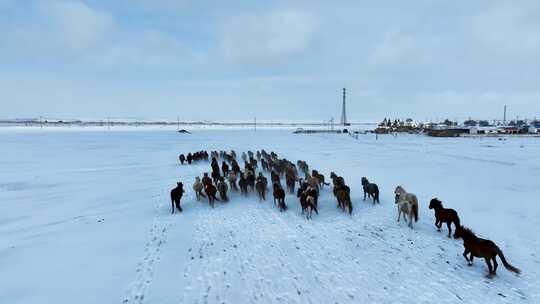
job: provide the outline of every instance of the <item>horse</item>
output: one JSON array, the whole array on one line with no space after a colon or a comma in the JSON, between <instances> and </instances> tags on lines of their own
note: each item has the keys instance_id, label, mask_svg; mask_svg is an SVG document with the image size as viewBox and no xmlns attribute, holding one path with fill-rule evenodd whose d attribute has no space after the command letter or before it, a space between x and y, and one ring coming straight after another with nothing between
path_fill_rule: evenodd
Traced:
<instances>
[{"instance_id":1,"label":"horse","mask_svg":"<svg viewBox=\"0 0 540 304\"><path fill-rule=\"evenodd\" d=\"M446 223L448 228L448 238L450 238L452 230L451 225L453 222L456 228L460 226L460 221L459 217L457 213L454 209L448 209L444 208L441 201L434 197L430 202L429 209L434 209L436 221L435 222L435 226L439 229L437 229L440 233L441 229L442 223Z\"/></svg>"},{"instance_id":2,"label":"horse","mask_svg":"<svg viewBox=\"0 0 540 304\"><path fill-rule=\"evenodd\" d=\"M285 203L285 192L282 187L278 184L273 184L273 191L274 203L276 206L276 202L277 200L277 205L279 209L280 212L285 211L287 210L287 206Z\"/></svg>"},{"instance_id":3,"label":"horse","mask_svg":"<svg viewBox=\"0 0 540 304\"><path fill-rule=\"evenodd\" d=\"M266 177L263 176L262 173L259 173L259 175L256 181L256 185L255 185L259 198L259 200L266 200L265 194L266 194L267 185L267 181Z\"/></svg>"},{"instance_id":4,"label":"horse","mask_svg":"<svg viewBox=\"0 0 540 304\"><path fill-rule=\"evenodd\" d=\"M319 185L321 189L325 186L323 185L330 185L329 183L325 183L325 179L324 175L320 174L317 170L312 170L312 176L318 180Z\"/></svg>"},{"instance_id":5,"label":"horse","mask_svg":"<svg viewBox=\"0 0 540 304\"><path fill-rule=\"evenodd\" d=\"M248 186L250 187L253 192L255 189L255 182L256 178L253 170L247 170L246 173L246 178Z\"/></svg>"},{"instance_id":6,"label":"horse","mask_svg":"<svg viewBox=\"0 0 540 304\"><path fill-rule=\"evenodd\" d=\"M179 157L179 159L181 163L181 165L183 165L185 161L185 157L184 154L180 154Z\"/></svg>"},{"instance_id":7,"label":"horse","mask_svg":"<svg viewBox=\"0 0 540 304\"><path fill-rule=\"evenodd\" d=\"M290 193L294 193L296 181L296 176L293 172L289 172L289 169L286 173L285 177L286 183L287 188Z\"/></svg>"},{"instance_id":8,"label":"horse","mask_svg":"<svg viewBox=\"0 0 540 304\"><path fill-rule=\"evenodd\" d=\"M220 174L219 169L217 170L213 170L211 175L214 183L217 185L217 183L219 180L221 175Z\"/></svg>"},{"instance_id":9,"label":"horse","mask_svg":"<svg viewBox=\"0 0 540 304\"><path fill-rule=\"evenodd\" d=\"M175 207L181 212L183 211L180 204L180 201L184 193L183 184L184 183L178 182L176 188L172 189L170 193L172 209L172 212L174 215Z\"/></svg>"},{"instance_id":10,"label":"horse","mask_svg":"<svg viewBox=\"0 0 540 304\"><path fill-rule=\"evenodd\" d=\"M409 215L409 222L408 226L412 229L413 227L412 220L414 216L415 222L419 221L418 220L418 201L416 195L411 193L407 193L402 186L398 185L394 191L395 195L395 204L397 204L398 214L398 218L397 220L399 223L400 219L401 213L404 213L404 219L407 220L405 215Z\"/></svg>"},{"instance_id":11,"label":"horse","mask_svg":"<svg viewBox=\"0 0 540 304\"><path fill-rule=\"evenodd\" d=\"M349 211L349 215L352 215L353 208L352 206L352 202L350 196L350 191L349 187L345 186L337 189L336 195L338 202L338 206L340 206L344 212L346 207Z\"/></svg>"},{"instance_id":12,"label":"horse","mask_svg":"<svg viewBox=\"0 0 540 304\"><path fill-rule=\"evenodd\" d=\"M209 184L212 184L212 179L207 175L209 174L205 172L203 175L202 182L204 187Z\"/></svg>"},{"instance_id":13,"label":"horse","mask_svg":"<svg viewBox=\"0 0 540 304\"><path fill-rule=\"evenodd\" d=\"M315 177L308 175L307 174L306 181L310 187L314 188L317 192L318 194L319 192L319 179Z\"/></svg>"},{"instance_id":14,"label":"horse","mask_svg":"<svg viewBox=\"0 0 540 304\"><path fill-rule=\"evenodd\" d=\"M240 188L241 193L247 196L248 190L248 183L243 173L240 173L240 178L238 184Z\"/></svg>"},{"instance_id":15,"label":"horse","mask_svg":"<svg viewBox=\"0 0 540 304\"><path fill-rule=\"evenodd\" d=\"M228 181L230 185L231 190L234 191L238 191L238 187L236 182L237 178L237 174L233 171L230 171L229 175L228 176Z\"/></svg>"},{"instance_id":16,"label":"horse","mask_svg":"<svg viewBox=\"0 0 540 304\"><path fill-rule=\"evenodd\" d=\"M366 177L362 177L361 182L363 187L364 193L364 202L366 199L366 195L372 198L373 200L373 204L377 203L376 202L380 203L379 198L379 190L377 185L373 183L370 183Z\"/></svg>"},{"instance_id":17,"label":"horse","mask_svg":"<svg viewBox=\"0 0 540 304\"><path fill-rule=\"evenodd\" d=\"M220 195L221 199L225 202L226 202L229 200L227 196L228 187L225 181L224 177L220 177L220 178L217 185L217 189Z\"/></svg>"},{"instance_id":18,"label":"horse","mask_svg":"<svg viewBox=\"0 0 540 304\"><path fill-rule=\"evenodd\" d=\"M300 187L297 192L297 196L299 199L302 210L302 214L306 213L306 219L309 219L308 220L312 218L312 212L315 211L318 215L318 211L315 198L313 197L313 193L309 193L312 194L308 196L307 189L307 184L303 184L305 185L305 190L304 187Z\"/></svg>"},{"instance_id":19,"label":"horse","mask_svg":"<svg viewBox=\"0 0 540 304\"><path fill-rule=\"evenodd\" d=\"M216 196L217 191L216 187L212 184L208 184L206 185L205 186L205 191L207 195L209 202L210 205L213 209L215 200L220 201Z\"/></svg>"},{"instance_id":20,"label":"horse","mask_svg":"<svg viewBox=\"0 0 540 304\"><path fill-rule=\"evenodd\" d=\"M227 163L225 162L227 161L223 161L222 164L222 168L223 176L228 176L230 169L229 171L229 167Z\"/></svg>"},{"instance_id":21,"label":"horse","mask_svg":"<svg viewBox=\"0 0 540 304\"><path fill-rule=\"evenodd\" d=\"M488 267L489 272L488 277L492 277L496 275L496 271L498 266L496 259L497 254L499 256L503 264L506 269L519 275L522 271L508 263L502 251L495 243L490 240L480 238L476 236L472 230L462 226L457 226L454 236L455 239L463 238L464 249L463 256L467 261L469 266L471 266L473 262L473 257L483 257ZM469 253L469 259L467 256ZM493 262L493 265L490 263Z\"/></svg>"},{"instance_id":22,"label":"horse","mask_svg":"<svg viewBox=\"0 0 540 304\"><path fill-rule=\"evenodd\" d=\"M200 179L200 177L195 177L195 181L193 185L193 189L196 195L197 202L198 201L200 201L201 196L204 197L206 197L202 191L204 187Z\"/></svg>"},{"instance_id":23,"label":"horse","mask_svg":"<svg viewBox=\"0 0 540 304\"><path fill-rule=\"evenodd\" d=\"M271 172L271 182L274 184L279 184L281 183L279 174L277 173L273 170Z\"/></svg>"}]
</instances>

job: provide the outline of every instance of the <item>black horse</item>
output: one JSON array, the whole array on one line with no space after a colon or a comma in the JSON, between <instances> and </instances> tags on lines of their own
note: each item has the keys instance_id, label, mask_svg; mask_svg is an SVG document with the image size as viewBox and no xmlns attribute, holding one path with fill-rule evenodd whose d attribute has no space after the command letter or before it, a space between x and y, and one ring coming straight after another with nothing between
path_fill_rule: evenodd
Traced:
<instances>
[{"instance_id":1,"label":"black horse","mask_svg":"<svg viewBox=\"0 0 540 304\"><path fill-rule=\"evenodd\" d=\"M175 210L175 206L181 213L183 211L180 204L180 201L184 193L183 184L184 183L178 182L176 188L172 189L170 194L171 198L172 212L173 214Z\"/></svg>"},{"instance_id":2,"label":"black horse","mask_svg":"<svg viewBox=\"0 0 540 304\"><path fill-rule=\"evenodd\" d=\"M285 203L285 192L281 186L279 184L275 183L274 185L273 183L273 189L274 203L275 205L277 200L277 205L279 209L280 212L285 211L287 210L287 206Z\"/></svg>"},{"instance_id":3,"label":"black horse","mask_svg":"<svg viewBox=\"0 0 540 304\"><path fill-rule=\"evenodd\" d=\"M456 228L460 227L460 221L459 217L457 213L454 209L448 209L444 208L441 201L434 197L430 202L429 209L434 209L435 213L436 220L435 224L440 233L442 224L442 223L446 223L448 228L448 238L450 238L452 230L451 225L453 222Z\"/></svg>"},{"instance_id":4,"label":"black horse","mask_svg":"<svg viewBox=\"0 0 540 304\"><path fill-rule=\"evenodd\" d=\"M362 184L364 192L364 202L366 199L366 195L372 198L374 204L377 203L375 202L380 203L379 198L379 190L377 185L373 183L370 183L366 177L362 177Z\"/></svg>"},{"instance_id":5,"label":"black horse","mask_svg":"<svg viewBox=\"0 0 540 304\"><path fill-rule=\"evenodd\" d=\"M182 165L183 165L186 159L184 155L185 154L180 154L179 157L179 159Z\"/></svg>"}]
</instances>

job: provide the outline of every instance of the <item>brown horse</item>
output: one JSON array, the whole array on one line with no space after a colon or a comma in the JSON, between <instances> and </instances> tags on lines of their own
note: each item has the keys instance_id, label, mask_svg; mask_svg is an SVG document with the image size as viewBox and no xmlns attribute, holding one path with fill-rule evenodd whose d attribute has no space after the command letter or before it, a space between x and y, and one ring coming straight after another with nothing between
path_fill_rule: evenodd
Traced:
<instances>
[{"instance_id":1,"label":"brown horse","mask_svg":"<svg viewBox=\"0 0 540 304\"><path fill-rule=\"evenodd\" d=\"M454 236L455 239L462 238L464 242L464 249L463 256L467 261L469 266L471 266L473 262L473 257L483 257L488 267L489 271L488 277L495 276L498 265L496 259L497 255L499 256L503 264L506 269L519 275L521 271L507 262L503 253L497 245L492 241L480 238L477 237L472 230L462 226L457 226ZM466 257L469 253L470 257ZM490 263L493 262L493 265Z\"/></svg>"},{"instance_id":2,"label":"brown horse","mask_svg":"<svg viewBox=\"0 0 540 304\"><path fill-rule=\"evenodd\" d=\"M285 211L287 210L287 206L285 203L285 192L282 187L278 184L273 184L273 191L274 203L276 206L276 201L280 212Z\"/></svg>"},{"instance_id":3,"label":"brown horse","mask_svg":"<svg viewBox=\"0 0 540 304\"><path fill-rule=\"evenodd\" d=\"M342 208L344 212L346 207L347 208L349 212L350 215L352 215L352 211L353 209L351 200L350 195L350 191L347 186L338 189L336 193L336 195L338 202L338 206Z\"/></svg>"},{"instance_id":4,"label":"brown horse","mask_svg":"<svg viewBox=\"0 0 540 304\"><path fill-rule=\"evenodd\" d=\"M430 202L429 209L434 209L436 219L435 224L440 233L442 224L442 223L446 223L448 228L448 238L450 238L452 229L451 230L451 225L453 222L456 228L460 226L460 220L457 213L454 209L449 209L443 208L442 202L436 198L433 198Z\"/></svg>"},{"instance_id":5,"label":"brown horse","mask_svg":"<svg viewBox=\"0 0 540 304\"><path fill-rule=\"evenodd\" d=\"M209 184L205 185L205 191L207 195L209 202L210 205L213 209L215 200L219 201L219 200L216 196L217 191L216 187L212 184Z\"/></svg>"},{"instance_id":6,"label":"brown horse","mask_svg":"<svg viewBox=\"0 0 540 304\"><path fill-rule=\"evenodd\" d=\"M296 174L295 176L294 172L289 172L289 170L288 170L285 175L286 183L287 188L290 193L294 193L295 189L296 179L297 181Z\"/></svg>"},{"instance_id":7,"label":"brown horse","mask_svg":"<svg viewBox=\"0 0 540 304\"><path fill-rule=\"evenodd\" d=\"M225 180L223 176L219 179L217 186L217 189L220 195L221 199L225 202L227 202L229 199L227 195L228 187L227 182L226 184Z\"/></svg>"},{"instance_id":8,"label":"brown horse","mask_svg":"<svg viewBox=\"0 0 540 304\"><path fill-rule=\"evenodd\" d=\"M327 183L326 184L324 175L320 174L317 170L312 170L312 176L318 180L319 186L321 189L325 186L323 185L329 185L329 183Z\"/></svg>"},{"instance_id":9,"label":"brown horse","mask_svg":"<svg viewBox=\"0 0 540 304\"><path fill-rule=\"evenodd\" d=\"M306 219L309 219L308 220L312 218L312 212L314 211L318 214L317 206L314 198L313 195L314 193L316 196L316 191L313 191L310 196L308 193L307 188L307 184L303 184L298 190L297 192L297 196L299 199L302 210L302 214L306 213Z\"/></svg>"}]
</instances>

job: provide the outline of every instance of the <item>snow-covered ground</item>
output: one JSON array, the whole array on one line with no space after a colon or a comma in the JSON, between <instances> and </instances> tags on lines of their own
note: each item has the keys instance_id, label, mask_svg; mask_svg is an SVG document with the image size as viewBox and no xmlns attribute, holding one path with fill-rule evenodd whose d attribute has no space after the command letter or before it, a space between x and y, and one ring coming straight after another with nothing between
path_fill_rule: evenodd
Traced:
<instances>
[{"instance_id":1,"label":"snow-covered ground","mask_svg":"<svg viewBox=\"0 0 540 304\"><path fill-rule=\"evenodd\" d=\"M296 135L288 130L197 130L192 134L179 134L169 131L60 131L12 129L0 133L0 303L229 303L540 303L540 142L536 139L442 139L410 135L386 136L362 135L356 140L346 135L326 134ZM280 214L270 201L259 203L253 194L245 199L234 193L230 203L212 209L205 203L195 202L191 187L194 176L208 170L209 163L179 166L176 156L181 152L218 149L242 151L262 149L274 151L290 160L302 159L326 175L332 170L343 176L351 188L354 207L353 217L340 213L328 188L322 193L320 214L308 222L298 214L296 197L287 196L289 211ZM436 195L446 206L457 210L463 223L499 245L509 261L524 272L519 278L500 265L496 279L486 279L486 265L480 258L469 268L462 256L462 242L446 238L446 227L441 234L435 230L433 212L427 208L429 200ZM399 184L417 195L420 203L420 219L413 230L396 221L393 188ZM183 199L184 213L170 215L169 191L178 180L184 181L187 192ZM381 204L376 206L362 200L360 180L365 175L381 189Z\"/></svg>"}]
</instances>

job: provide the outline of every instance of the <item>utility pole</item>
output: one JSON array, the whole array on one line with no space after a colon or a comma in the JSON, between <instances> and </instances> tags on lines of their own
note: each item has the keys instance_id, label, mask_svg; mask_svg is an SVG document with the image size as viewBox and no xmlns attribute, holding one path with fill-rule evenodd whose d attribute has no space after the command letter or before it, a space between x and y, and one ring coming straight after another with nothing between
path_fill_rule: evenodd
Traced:
<instances>
[{"instance_id":1,"label":"utility pole","mask_svg":"<svg viewBox=\"0 0 540 304\"><path fill-rule=\"evenodd\" d=\"M343 99L342 108L341 119L340 124L344 126L347 125L346 108L346 88L343 88Z\"/></svg>"},{"instance_id":2,"label":"utility pole","mask_svg":"<svg viewBox=\"0 0 540 304\"><path fill-rule=\"evenodd\" d=\"M507 105L504 105L504 110L503 121L503 125L506 125L506 117L507 109Z\"/></svg>"}]
</instances>

